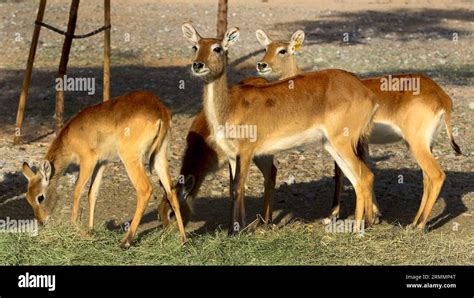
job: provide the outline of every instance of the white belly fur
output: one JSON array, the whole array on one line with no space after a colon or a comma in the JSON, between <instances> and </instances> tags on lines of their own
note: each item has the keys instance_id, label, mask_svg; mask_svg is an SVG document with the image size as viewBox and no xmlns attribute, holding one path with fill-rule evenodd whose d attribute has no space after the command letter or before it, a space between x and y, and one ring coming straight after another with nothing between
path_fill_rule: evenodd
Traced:
<instances>
[{"instance_id":1,"label":"white belly fur","mask_svg":"<svg viewBox=\"0 0 474 298\"><path fill-rule=\"evenodd\" d=\"M319 128L311 128L297 134L291 135L271 141L265 143L257 149L256 155L264 154L273 153L300 146L310 143L321 141L325 138L325 134L323 129Z\"/></svg>"},{"instance_id":2,"label":"white belly fur","mask_svg":"<svg viewBox=\"0 0 474 298\"><path fill-rule=\"evenodd\" d=\"M403 139L403 135L399 127L389 122L375 122L369 139L369 143L374 144L385 144L397 142Z\"/></svg>"}]
</instances>

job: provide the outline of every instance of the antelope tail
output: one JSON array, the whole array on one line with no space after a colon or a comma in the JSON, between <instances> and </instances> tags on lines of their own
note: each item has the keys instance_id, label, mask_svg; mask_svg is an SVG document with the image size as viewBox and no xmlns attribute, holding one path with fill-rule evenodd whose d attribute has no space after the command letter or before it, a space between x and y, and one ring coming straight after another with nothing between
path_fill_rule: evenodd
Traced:
<instances>
[{"instance_id":1,"label":"antelope tail","mask_svg":"<svg viewBox=\"0 0 474 298\"><path fill-rule=\"evenodd\" d=\"M159 152L162 146L163 142L166 137L168 133L168 129L167 129L166 125L163 124L162 120L158 120L157 124L157 130L158 132L150 150L149 167L149 171L151 175L152 172L156 154Z\"/></svg>"},{"instance_id":2,"label":"antelope tail","mask_svg":"<svg viewBox=\"0 0 474 298\"><path fill-rule=\"evenodd\" d=\"M360 136L357 141L357 142L354 147L354 152L358 158L362 159L365 155L365 150L366 150L370 135L373 125L373 119L377 110L378 110L379 106L380 105L376 104L375 105L371 113L367 123L365 125Z\"/></svg>"},{"instance_id":3,"label":"antelope tail","mask_svg":"<svg viewBox=\"0 0 474 298\"><path fill-rule=\"evenodd\" d=\"M451 111L449 110L445 110L444 120L447 132L448 137L450 141L450 144L452 148L456 153L456 155L462 155L461 149L460 148L456 142L455 142L452 130L451 117Z\"/></svg>"}]
</instances>

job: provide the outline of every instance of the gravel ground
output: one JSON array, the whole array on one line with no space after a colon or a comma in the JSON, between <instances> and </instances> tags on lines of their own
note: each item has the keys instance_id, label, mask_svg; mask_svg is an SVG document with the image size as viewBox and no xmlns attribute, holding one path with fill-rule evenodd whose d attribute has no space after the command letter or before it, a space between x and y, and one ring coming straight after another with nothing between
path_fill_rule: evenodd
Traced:
<instances>
[{"instance_id":1,"label":"gravel ground","mask_svg":"<svg viewBox=\"0 0 474 298\"><path fill-rule=\"evenodd\" d=\"M457 141L465 155L460 157L454 156L443 130L434 145L434 153L447 175L444 190L432 213L432 223L438 232L473 231L474 183L473 163L474 92L474 5L472 1L453 1L449 5L438 2L428 4L396 1L290 1L238 1L230 0L229 24L241 27L241 39L231 51L231 81L235 82L254 73L254 66L262 51L254 35L256 29L263 28L275 39L286 39L297 29L305 30L307 37L297 60L303 69L340 68L354 72L363 77L392 72L421 72L429 75L439 83L454 101L453 123ZM215 32L216 1L136 1L130 2L117 0L112 3L112 47L111 94L116 96L131 90L149 89L155 91L173 111L173 138L171 156L172 176L177 176L185 143L186 132L201 104L201 82L191 78L188 72L191 50L181 34L180 24L191 20L204 36L213 36ZM54 81L62 44L60 35L42 30L25 116L24 144L14 147L11 143L21 82L29 47L37 3L30 1L0 2L0 186L0 217L25 218L33 215L22 195L26 190L26 180L21 176L20 168L23 161L38 165L53 137ZM333 194L333 162L329 155L319 147L307 146L277 154L279 172L274 209L275 224L281 225L296 219L319 225L320 219L329 212ZM377 162L375 192L384 214L384 224L408 223L417 211L422 191L422 173L403 143L385 146L371 146L371 154ZM135 207L134 191L121 163L112 163L107 167L96 210L96 222L114 230L132 217ZM68 75L96 77L97 90L95 95L78 92L66 92L66 113L69 117L83 107L101 101L102 34L88 39L73 41ZM227 224L230 205L228 197L228 173L223 169L208 178L195 202L195 214L189 230L205 232ZM80 6L77 33L86 33L102 25L102 2L83 1ZM248 222L260 211L263 180L256 167L252 166L247 189ZM70 214L72 189L77 172L73 171L64 176L60 191L64 195L55 213L55 220L67 220ZM44 22L65 28L68 6L62 1L49 1ZM354 210L354 194L349 182L345 180L345 191L342 198L343 214L348 217ZM155 208L160 200L151 200L141 230L158 226ZM82 199L84 225L87 220L87 200ZM156 186L155 197L162 198L157 178L153 177ZM181 79L187 84L184 90L177 88ZM349 33L349 42L342 42L343 33Z\"/></svg>"}]
</instances>

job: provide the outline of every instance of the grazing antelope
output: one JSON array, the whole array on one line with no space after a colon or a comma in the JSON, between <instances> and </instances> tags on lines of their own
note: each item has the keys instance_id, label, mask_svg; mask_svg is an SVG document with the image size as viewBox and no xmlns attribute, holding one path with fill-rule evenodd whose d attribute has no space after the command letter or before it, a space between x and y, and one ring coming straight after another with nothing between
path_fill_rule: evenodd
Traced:
<instances>
[{"instance_id":1,"label":"grazing antelope","mask_svg":"<svg viewBox=\"0 0 474 298\"><path fill-rule=\"evenodd\" d=\"M424 191L419 209L413 221L412 226L424 227L445 179L445 174L436 161L431 152L432 143L443 121L452 147L457 154L461 154L461 150L454 140L451 127L452 100L432 79L420 74L398 74L361 80L363 84L375 93L379 108L374 117L374 125L368 143L383 144L399 141L404 139L421 168L423 172ZM304 37L304 32L300 30L294 33L289 43L272 41L263 30L259 30L255 33L261 45L266 47L266 52L261 61L257 63L257 71L265 77L273 75L280 79L297 75L301 73L292 54L300 48ZM335 178L336 184L332 210L330 217L326 218L324 222L329 222L331 217L338 217L340 209L340 194L342 187L342 175L340 167L335 163ZM408 80L419 80L419 91L403 90L397 91L383 90L382 83L392 79L400 82ZM373 212L378 213L377 207Z\"/></svg>"},{"instance_id":2,"label":"grazing antelope","mask_svg":"<svg viewBox=\"0 0 474 298\"><path fill-rule=\"evenodd\" d=\"M191 68L193 74L204 80L204 113L209 125L211 138L229 159L231 196L233 203L229 233L233 234L239 231L245 224L244 187L251 160L256 156L267 156L282 150L309 143L322 142L325 148L334 158L354 186L357 198L355 216L357 229L361 225L364 211L369 225L373 222L372 203L373 175L358 155L362 140L369 130L372 118L377 108L373 93L360 82L355 75L341 70L328 70L304 74L285 81L280 81L272 83L238 84L229 88L227 84L227 51L239 38L239 28L228 29L223 40L211 38L202 38L191 24L185 23L182 27L184 36L193 43L195 54ZM247 126L258 128L255 140L230 134L223 128Z\"/></svg>"},{"instance_id":3,"label":"grazing antelope","mask_svg":"<svg viewBox=\"0 0 474 298\"><path fill-rule=\"evenodd\" d=\"M129 230L122 243L122 248L128 248L133 239L152 192L152 186L147 176L144 163L150 161L157 174L176 215L182 241L186 240L184 228L182 221L176 192L171 188L171 180L168 164L168 148L170 133L171 113L152 92L133 92L105 102L85 108L73 117L62 129L51 145L39 167L39 171L35 174L26 162L23 165L23 173L28 180L27 200L32 207L36 218L40 223L45 223L52 213L58 199L56 191L59 178L70 164L79 164L80 171L73 194L73 204L71 220L74 224L77 220L80 197L83 188L92 175L91 184L88 195L90 208L89 219L89 227L93 229L94 212L95 204L106 162L118 156L122 161L137 193L137 207Z\"/></svg>"}]
</instances>

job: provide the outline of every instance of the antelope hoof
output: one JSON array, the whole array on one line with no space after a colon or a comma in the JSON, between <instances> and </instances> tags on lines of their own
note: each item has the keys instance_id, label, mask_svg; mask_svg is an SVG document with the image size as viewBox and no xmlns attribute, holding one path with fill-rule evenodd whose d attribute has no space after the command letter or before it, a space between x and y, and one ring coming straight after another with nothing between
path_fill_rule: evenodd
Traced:
<instances>
[{"instance_id":1,"label":"antelope hoof","mask_svg":"<svg viewBox=\"0 0 474 298\"><path fill-rule=\"evenodd\" d=\"M129 241L127 240L125 241L123 241L120 246L122 249L126 250L130 248L130 246L131 246Z\"/></svg>"},{"instance_id":2,"label":"antelope hoof","mask_svg":"<svg viewBox=\"0 0 474 298\"><path fill-rule=\"evenodd\" d=\"M127 235L122 242L120 246L121 248L125 250L125 249L129 249L131 245L131 237L128 235Z\"/></svg>"},{"instance_id":3,"label":"antelope hoof","mask_svg":"<svg viewBox=\"0 0 474 298\"><path fill-rule=\"evenodd\" d=\"M381 214L376 214L374 217L373 225L374 223L374 225L382 223L381 222L381 218L380 220Z\"/></svg>"},{"instance_id":4,"label":"antelope hoof","mask_svg":"<svg viewBox=\"0 0 474 298\"><path fill-rule=\"evenodd\" d=\"M258 225L261 226L267 226L272 224L272 219L265 219L261 216L257 216L259 217L259 220Z\"/></svg>"},{"instance_id":5,"label":"antelope hoof","mask_svg":"<svg viewBox=\"0 0 474 298\"><path fill-rule=\"evenodd\" d=\"M428 227L425 224L421 223L417 225L416 228L418 230L423 232L427 232L428 231Z\"/></svg>"},{"instance_id":6,"label":"antelope hoof","mask_svg":"<svg viewBox=\"0 0 474 298\"><path fill-rule=\"evenodd\" d=\"M364 222L364 221L359 222L361 223L356 223L353 228L353 233L359 237L364 236L364 231L367 226Z\"/></svg>"}]
</instances>

